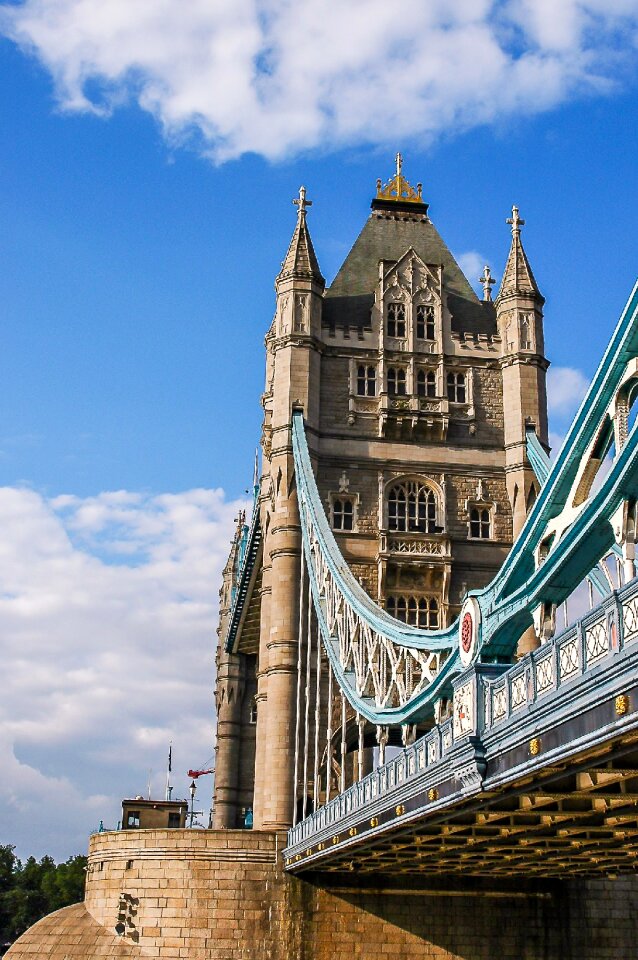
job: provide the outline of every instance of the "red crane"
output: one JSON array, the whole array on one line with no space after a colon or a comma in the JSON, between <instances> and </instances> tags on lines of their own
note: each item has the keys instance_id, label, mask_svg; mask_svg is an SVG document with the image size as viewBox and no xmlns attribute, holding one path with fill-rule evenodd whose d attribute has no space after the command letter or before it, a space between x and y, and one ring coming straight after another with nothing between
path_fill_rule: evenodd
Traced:
<instances>
[{"instance_id":1,"label":"red crane","mask_svg":"<svg viewBox=\"0 0 638 960\"><path fill-rule=\"evenodd\" d=\"M187 776L193 780L197 779L203 775L211 774L214 773L214 767L209 769L199 770L188 770Z\"/></svg>"}]
</instances>

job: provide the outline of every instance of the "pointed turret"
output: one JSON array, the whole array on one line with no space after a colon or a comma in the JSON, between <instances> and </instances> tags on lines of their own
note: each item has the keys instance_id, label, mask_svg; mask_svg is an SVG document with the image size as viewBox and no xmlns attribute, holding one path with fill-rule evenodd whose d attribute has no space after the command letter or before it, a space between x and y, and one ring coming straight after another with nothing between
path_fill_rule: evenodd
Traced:
<instances>
[{"instance_id":1,"label":"pointed turret","mask_svg":"<svg viewBox=\"0 0 638 960\"><path fill-rule=\"evenodd\" d=\"M277 314L274 327L275 337L290 335L319 335L321 322L321 304L325 288L325 280L322 276L307 225L307 208L313 204L307 198L305 186L300 186L299 197L292 201L298 208L296 226L280 272L275 281L275 287L277 295Z\"/></svg>"},{"instance_id":2,"label":"pointed turret","mask_svg":"<svg viewBox=\"0 0 638 960\"><path fill-rule=\"evenodd\" d=\"M267 382L263 400L263 493L259 506L262 513L263 547L262 594L266 599L260 614L259 664L257 701L259 714L255 752L254 823L256 829L277 830L291 826L294 818L295 800L290 788L296 774L295 759L296 668L299 643L299 591L291 592L291 585L299 582L302 539L291 436L292 410L302 408L307 427L316 436L319 429L322 313L325 286L307 226L307 208L311 205L303 185L296 200L297 220L291 243L275 283L277 306L275 319L267 338Z\"/></svg>"},{"instance_id":3,"label":"pointed turret","mask_svg":"<svg viewBox=\"0 0 638 960\"><path fill-rule=\"evenodd\" d=\"M519 296L534 297L541 305L545 302L539 290L521 240L521 228L526 222L520 218L518 207L513 205L512 216L505 221L512 226L512 241L497 300L512 296Z\"/></svg>"},{"instance_id":4,"label":"pointed turret","mask_svg":"<svg viewBox=\"0 0 638 960\"><path fill-rule=\"evenodd\" d=\"M502 342L502 366L504 409L504 428L506 471L506 483L512 509L514 537L518 535L538 492L538 483L527 457L526 446L526 431L533 430L547 450L548 435L545 375L548 363L544 356L543 300L521 241L521 228L525 222L520 216L518 208L514 205L511 217L506 221L511 227L512 236L511 245L499 292L495 302L497 320ZM531 628L519 641L519 653L523 654L539 644Z\"/></svg>"},{"instance_id":5,"label":"pointed turret","mask_svg":"<svg viewBox=\"0 0 638 960\"><path fill-rule=\"evenodd\" d=\"M301 185L299 196L292 201L298 208L298 214L296 227L279 275L277 281L290 278L301 279L311 279L325 288L325 280L321 273L308 228L306 215L307 207L311 206L313 202L306 199L306 188Z\"/></svg>"}]
</instances>

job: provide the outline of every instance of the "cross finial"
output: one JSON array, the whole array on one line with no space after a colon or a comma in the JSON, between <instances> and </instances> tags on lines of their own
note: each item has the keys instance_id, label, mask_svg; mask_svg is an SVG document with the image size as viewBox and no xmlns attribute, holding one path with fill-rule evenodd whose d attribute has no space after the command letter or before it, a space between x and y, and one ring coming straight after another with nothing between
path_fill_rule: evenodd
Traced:
<instances>
[{"instance_id":1,"label":"cross finial","mask_svg":"<svg viewBox=\"0 0 638 960\"><path fill-rule=\"evenodd\" d=\"M300 216L305 216L306 208L312 205L312 201L306 200L306 188L302 184L299 191L299 197L292 200L293 204L298 205L298 212Z\"/></svg>"},{"instance_id":2,"label":"cross finial","mask_svg":"<svg viewBox=\"0 0 638 960\"><path fill-rule=\"evenodd\" d=\"M400 178L402 174L402 166L403 160L402 156L399 151L396 155L396 174L397 178Z\"/></svg>"},{"instance_id":3,"label":"cross finial","mask_svg":"<svg viewBox=\"0 0 638 960\"><path fill-rule=\"evenodd\" d=\"M483 285L483 300L487 302L492 300L492 295L491 288L495 283L495 281L491 274L489 266L485 264L483 274L477 281Z\"/></svg>"},{"instance_id":4,"label":"cross finial","mask_svg":"<svg viewBox=\"0 0 638 960\"><path fill-rule=\"evenodd\" d=\"M512 235L520 234L520 228L525 224L525 220L521 219L519 215L519 209L515 204L512 208L512 217L507 219L506 222L511 225L512 229Z\"/></svg>"}]
</instances>

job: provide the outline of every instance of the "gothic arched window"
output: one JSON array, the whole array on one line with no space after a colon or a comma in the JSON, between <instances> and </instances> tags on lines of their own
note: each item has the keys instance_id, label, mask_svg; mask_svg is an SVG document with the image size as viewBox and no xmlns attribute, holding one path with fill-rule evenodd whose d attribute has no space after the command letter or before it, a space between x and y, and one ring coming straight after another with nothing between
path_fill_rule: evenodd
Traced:
<instances>
[{"instance_id":1,"label":"gothic arched window","mask_svg":"<svg viewBox=\"0 0 638 960\"><path fill-rule=\"evenodd\" d=\"M417 376L417 395L420 397L428 397L432 398L436 397L436 377L434 371L429 371L419 370Z\"/></svg>"},{"instance_id":2,"label":"gothic arched window","mask_svg":"<svg viewBox=\"0 0 638 960\"><path fill-rule=\"evenodd\" d=\"M372 366L359 365L357 369L357 395L362 396L368 396L372 397L376 395L376 368Z\"/></svg>"},{"instance_id":3,"label":"gothic arched window","mask_svg":"<svg viewBox=\"0 0 638 960\"><path fill-rule=\"evenodd\" d=\"M434 310L433 306L424 304L418 304L416 310L416 333L417 339L432 341L435 340L435 323Z\"/></svg>"},{"instance_id":4,"label":"gothic arched window","mask_svg":"<svg viewBox=\"0 0 638 960\"><path fill-rule=\"evenodd\" d=\"M422 628L436 629L440 626L438 600L434 597L397 596L392 595L387 599L386 606L387 612L392 616L405 623Z\"/></svg>"},{"instance_id":5,"label":"gothic arched window","mask_svg":"<svg viewBox=\"0 0 638 960\"><path fill-rule=\"evenodd\" d=\"M466 378L464 373L448 373L447 378L447 394L449 402L466 403Z\"/></svg>"},{"instance_id":6,"label":"gothic arched window","mask_svg":"<svg viewBox=\"0 0 638 960\"><path fill-rule=\"evenodd\" d=\"M399 301L394 301L388 304L387 311L387 335L391 337L405 337L406 333L406 320L405 305Z\"/></svg>"},{"instance_id":7,"label":"gothic arched window","mask_svg":"<svg viewBox=\"0 0 638 960\"><path fill-rule=\"evenodd\" d=\"M407 622L407 597L400 597L390 596L387 601L386 607L387 611L390 615L403 622Z\"/></svg>"},{"instance_id":8,"label":"gothic arched window","mask_svg":"<svg viewBox=\"0 0 638 960\"><path fill-rule=\"evenodd\" d=\"M332 504L332 525L335 530L353 531L354 526L354 505L352 499L346 497L334 498Z\"/></svg>"},{"instance_id":9,"label":"gothic arched window","mask_svg":"<svg viewBox=\"0 0 638 960\"><path fill-rule=\"evenodd\" d=\"M489 539L491 536L491 514L488 508L473 507L470 511L470 537L477 539Z\"/></svg>"},{"instance_id":10,"label":"gothic arched window","mask_svg":"<svg viewBox=\"0 0 638 960\"><path fill-rule=\"evenodd\" d=\"M390 530L401 532L413 532L432 533L436 531L436 498L433 490L418 481L409 480L398 483L391 487L388 494L388 525Z\"/></svg>"},{"instance_id":11,"label":"gothic arched window","mask_svg":"<svg viewBox=\"0 0 638 960\"><path fill-rule=\"evenodd\" d=\"M387 391L390 396L406 396L406 372L404 368L390 367L387 373Z\"/></svg>"}]
</instances>

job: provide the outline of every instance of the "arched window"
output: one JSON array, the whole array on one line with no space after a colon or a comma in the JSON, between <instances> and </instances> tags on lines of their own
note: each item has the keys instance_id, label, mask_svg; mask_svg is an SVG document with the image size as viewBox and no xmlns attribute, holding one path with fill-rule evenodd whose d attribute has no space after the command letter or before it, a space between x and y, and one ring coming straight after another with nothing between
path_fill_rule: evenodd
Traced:
<instances>
[{"instance_id":1,"label":"arched window","mask_svg":"<svg viewBox=\"0 0 638 960\"><path fill-rule=\"evenodd\" d=\"M405 308L404 304L400 302L392 302L388 304L387 313L387 335L391 337L405 337L406 333Z\"/></svg>"},{"instance_id":2,"label":"arched window","mask_svg":"<svg viewBox=\"0 0 638 960\"><path fill-rule=\"evenodd\" d=\"M387 600L386 607L388 614L405 623L422 628L437 629L440 625L438 600L434 597L399 596L391 595Z\"/></svg>"},{"instance_id":3,"label":"arched window","mask_svg":"<svg viewBox=\"0 0 638 960\"><path fill-rule=\"evenodd\" d=\"M436 498L433 490L416 481L404 481L395 485L389 490L388 499L388 524L390 530L402 532L416 532L431 533L436 532Z\"/></svg>"},{"instance_id":4,"label":"arched window","mask_svg":"<svg viewBox=\"0 0 638 960\"><path fill-rule=\"evenodd\" d=\"M420 397L428 397L432 398L436 397L436 377L434 371L429 371L419 370L417 374L417 395Z\"/></svg>"},{"instance_id":5,"label":"arched window","mask_svg":"<svg viewBox=\"0 0 638 960\"><path fill-rule=\"evenodd\" d=\"M370 396L372 397L376 395L376 368L372 366L359 365L357 369L357 395L362 396Z\"/></svg>"},{"instance_id":6,"label":"arched window","mask_svg":"<svg viewBox=\"0 0 638 960\"><path fill-rule=\"evenodd\" d=\"M390 596L387 601L386 608L390 615L403 622L407 622L407 597L400 597Z\"/></svg>"},{"instance_id":7,"label":"arched window","mask_svg":"<svg viewBox=\"0 0 638 960\"><path fill-rule=\"evenodd\" d=\"M416 310L416 333L417 339L432 341L435 340L435 325L434 310L433 306L424 304L418 304Z\"/></svg>"},{"instance_id":8,"label":"arched window","mask_svg":"<svg viewBox=\"0 0 638 960\"><path fill-rule=\"evenodd\" d=\"M406 396L406 372L404 368L390 367L387 373L387 391L390 396Z\"/></svg>"},{"instance_id":9,"label":"arched window","mask_svg":"<svg viewBox=\"0 0 638 960\"><path fill-rule=\"evenodd\" d=\"M354 509L353 500L346 498L337 498L332 501L332 512L333 528L336 530L352 531L354 526Z\"/></svg>"},{"instance_id":10,"label":"arched window","mask_svg":"<svg viewBox=\"0 0 638 960\"><path fill-rule=\"evenodd\" d=\"M491 519L490 510L486 508L473 507L470 511L470 537L477 539L489 539L491 536Z\"/></svg>"},{"instance_id":11,"label":"arched window","mask_svg":"<svg viewBox=\"0 0 638 960\"><path fill-rule=\"evenodd\" d=\"M461 373L448 373L447 378L447 394L449 402L466 403L466 381L465 374Z\"/></svg>"}]
</instances>

